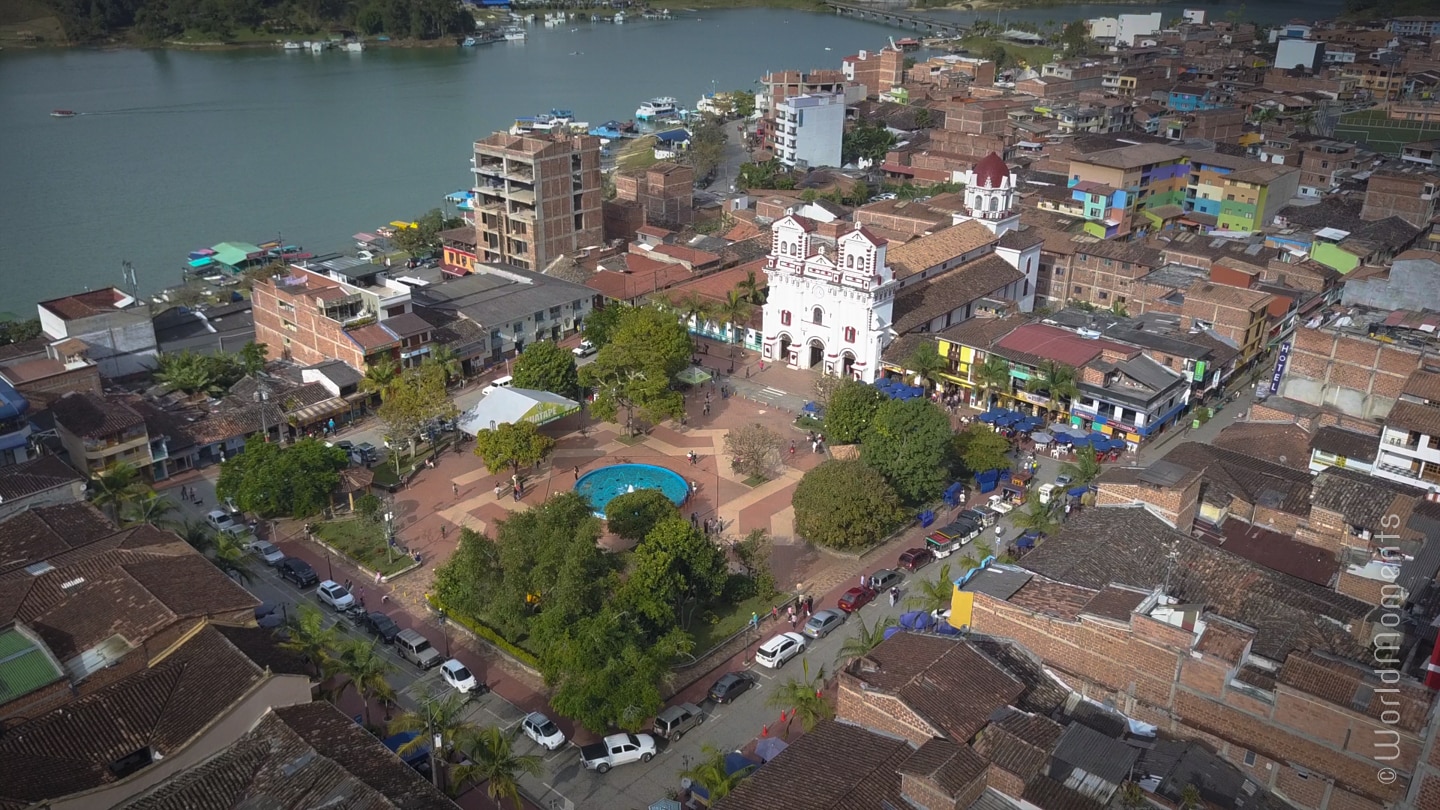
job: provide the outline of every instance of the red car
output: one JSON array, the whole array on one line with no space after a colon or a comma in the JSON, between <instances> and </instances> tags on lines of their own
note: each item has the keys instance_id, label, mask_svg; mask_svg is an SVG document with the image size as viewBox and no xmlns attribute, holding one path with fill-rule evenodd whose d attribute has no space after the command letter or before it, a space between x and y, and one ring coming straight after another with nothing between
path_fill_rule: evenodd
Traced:
<instances>
[{"instance_id":1,"label":"red car","mask_svg":"<svg viewBox=\"0 0 1440 810\"><path fill-rule=\"evenodd\" d=\"M935 559L934 554L927 548L920 547L909 549L902 553L898 560L898 565L908 571L912 572L926 565Z\"/></svg>"},{"instance_id":2,"label":"red car","mask_svg":"<svg viewBox=\"0 0 1440 810\"><path fill-rule=\"evenodd\" d=\"M838 608L847 613L852 613L872 601L876 595L875 591L867 587L857 587L849 588L838 600Z\"/></svg>"}]
</instances>

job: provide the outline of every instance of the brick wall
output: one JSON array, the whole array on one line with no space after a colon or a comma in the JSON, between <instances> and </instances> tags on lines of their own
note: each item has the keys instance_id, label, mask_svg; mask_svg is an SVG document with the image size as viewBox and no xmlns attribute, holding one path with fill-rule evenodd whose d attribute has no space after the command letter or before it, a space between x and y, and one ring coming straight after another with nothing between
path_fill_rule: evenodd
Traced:
<instances>
[{"instance_id":1,"label":"brick wall","mask_svg":"<svg viewBox=\"0 0 1440 810\"><path fill-rule=\"evenodd\" d=\"M1203 481L1201 477L1197 477L1183 489L1164 488L1146 484L1134 483L1100 482L1097 488L1096 505L1125 505L1139 503L1148 504L1153 507L1152 511L1181 531L1188 531L1194 522L1199 507L1199 494Z\"/></svg>"},{"instance_id":2,"label":"brick wall","mask_svg":"<svg viewBox=\"0 0 1440 810\"><path fill-rule=\"evenodd\" d=\"M1023 794L1025 783L1020 777L995 765L991 764L987 769L986 778L988 786L1007 796L1019 800Z\"/></svg>"},{"instance_id":3,"label":"brick wall","mask_svg":"<svg viewBox=\"0 0 1440 810\"><path fill-rule=\"evenodd\" d=\"M1341 593L1374 605L1382 605L1382 589L1387 583L1380 580L1356 576L1342 569L1334 590Z\"/></svg>"},{"instance_id":4,"label":"brick wall","mask_svg":"<svg viewBox=\"0 0 1440 810\"><path fill-rule=\"evenodd\" d=\"M31 405L32 410L37 411L47 408L53 401L70 392L90 392L98 395L103 393L98 364L82 367L15 385L18 392L24 396Z\"/></svg>"},{"instance_id":5,"label":"brick wall","mask_svg":"<svg viewBox=\"0 0 1440 810\"><path fill-rule=\"evenodd\" d=\"M1337 331L1301 328L1294 333L1291 354L1280 391L1283 396L1311 404L1333 406L1362 420L1384 417L1399 395L1407 378L1419 364L1419 351L1394 344L1387 344L1362 336Z\"/></svg>"},{"instance_id":6,"label":"brick wall","mask_svg":"<svg viewBox=\"0 0 1440 810\"><path fill-rule=\"evenodd\" d=\"M933 738L946 736L942 730L931 725L896 697L862 689L859 678L847 672L842 672L839 677L838 698L836 712L837 719L853 723L862 727L905 739L918 747Z\"/></svg>"},{"instance_id":7,"label":"brick wall","mask_svg":"<svg viewBox=\"0 0 1440 810\"><path fill-rule=\"evenodd\" d=\"M1431 219L1435 214L1434 189L1440 182L1436 175L1414 175L1389 172L1377 172L1370 177L1367 183L1361 220L1377 220L1397 215L1415 228L1427 228ZM1427 198L1424 191L1428 185L1431 191Z\"/></svg>"}]
</instances>

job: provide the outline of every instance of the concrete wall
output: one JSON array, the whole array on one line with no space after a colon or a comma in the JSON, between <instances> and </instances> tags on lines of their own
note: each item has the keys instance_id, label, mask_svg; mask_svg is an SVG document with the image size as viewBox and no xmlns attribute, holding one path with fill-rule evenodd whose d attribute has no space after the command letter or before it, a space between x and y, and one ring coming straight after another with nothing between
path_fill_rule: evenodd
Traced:
<instances>
[{"instance_id":1,"label":"concrete wall","mask_svg":"<svg viewBox=\"0 0 1440 810\"><path fill-rule=\"evenodd\" d=\"M1407 309L1417 306L1417 302L1440 302L1440 253L1434 259L1398 259L1394 261L1388 277L1375 276L1347 281L1342 290L1342 303L1346 305L1360 305L1385 310Z\"/></svg>"},{"instance_id":2,"label":"concrete wall","mask_svg":"<svg viewBox=\"0 0 1440 810\"><path fill-rule=\"evenodd\" d=\"M129 376L147 372L156 366L158 350L153 324L147 310L136 308L64 322L64 329L57 336L77 338L87 345L87 356L98 365L103 376L112 378Z\"/></svg>"}]
</instances>

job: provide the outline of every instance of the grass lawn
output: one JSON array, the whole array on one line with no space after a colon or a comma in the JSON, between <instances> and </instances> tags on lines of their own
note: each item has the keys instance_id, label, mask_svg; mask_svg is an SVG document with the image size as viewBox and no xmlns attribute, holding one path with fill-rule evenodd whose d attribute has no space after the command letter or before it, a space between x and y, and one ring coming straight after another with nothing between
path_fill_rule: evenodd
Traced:
<instances>
[{"instance_id":1,"label":"grass lawn","mask_svg":"<svg viewBox=\"0 0 1440 810\"><path fill-rule=\"evenodd\" d=\"M360 565L371 570L377 570L388 576L408 567L413 561L398 551L387 552L383 529L381 525L359 518L319 523L314 534L326 544L336 549Z\"/></svg>"},{"instance_id":2,"label":"grass lawn","mask_svg":"<svg viewBox=\"0 0 1440 810\"><path fill-rule=\"evenodd\" d=\"M654 147L656 140L654 136L647 135L639 138L628 139L617 155L616 161L618 169L625 172L645 169L659 161L654 156Z\"/></svg>"},{"instance_id":3,"label":"grass lawn","mask_svg":"<svg viewBox=\"0 0 1440 810\"><path fill-rule=\"evenodd\" d=\"M401 477L396 475L396 465L393 455L385 457L385 460L371 468L374 474L374 484L387 487L399 485ZM400 467L402 473L408 473L417 464L429 458L439 450L447 448L451 443L447 440L441 440L437 445L426 445L417 453L413 455L400 455L401 460Z\"/></svg>"},{"instance_id":4,"label":"grass lawn","mask_svg":"<svg viewBox=\"0 0 1440 810\"><path fill-rule=\"evenodd\" d=\"M778 594L768 598L754 597L745 601L722 613L711 611L707 613L703 612L695 618L689 631L694 643L693 653L697 656L702 655L715 646L741 630L750 622L752 613L759 614L762 618L768 616L772 607L780 604L787 598L785 594ZM779 632L774 627L762 624L762 635L765 630ZM711 618L716 619L712 624Z\"/></svg>"},{"instance_id":5,"label":"grass lawn","mask_svg":"<svg viewBox=\"0 0 1440 810\"><path fill-rule=\"evenodd\" d=\"M970 36L960 40L960 44L974 56L984 56L989 49L997 45L1004 49L1010 66L1022 63L1030 68L1037 68L1053 58L1054 50L1044 46L1027 46L990 37Z\"/></svg>"}]
</instances>

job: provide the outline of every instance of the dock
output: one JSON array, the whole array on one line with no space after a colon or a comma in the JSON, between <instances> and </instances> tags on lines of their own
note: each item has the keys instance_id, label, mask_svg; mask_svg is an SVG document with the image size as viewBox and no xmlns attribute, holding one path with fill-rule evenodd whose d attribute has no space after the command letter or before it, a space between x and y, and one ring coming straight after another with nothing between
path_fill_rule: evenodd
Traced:
<instances>
[{"instance_id":1,"label":"dock","mask_svg":"<svg viewBox=\"0 0 1440 810\"><path fill-rule=\"evenodd\" d=\"M846 3L826 0L825 5L835 10L837 15L879 22L895 27L919 31L935 37L958 38L965 35L968 29L962 24L912 13L903 8L880 5Z\"/></svg>"}]
</instances>

